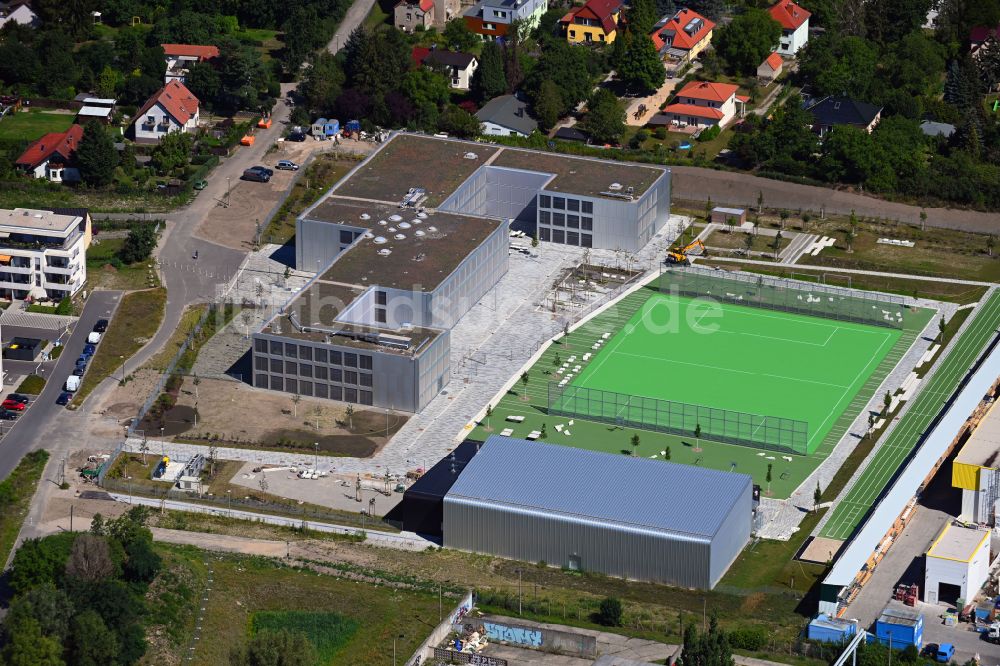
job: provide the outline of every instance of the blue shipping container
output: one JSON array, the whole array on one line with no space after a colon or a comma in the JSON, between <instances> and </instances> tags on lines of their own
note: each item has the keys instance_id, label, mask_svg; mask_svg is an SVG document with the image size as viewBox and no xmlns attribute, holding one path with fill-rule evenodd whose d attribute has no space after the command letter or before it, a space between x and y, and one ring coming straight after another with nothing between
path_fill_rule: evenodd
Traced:
<instances>
[{"instance_id":1,"label":"blue shipping container","mask_svg":"<svg viewBox=\"0 0 1000 666\"><path fill-rule=\"evenodd\" d=\"M894 648L902 649L910 645L915 645L918 649L922 647L923 621L923 616L914 610L906 607L901 604L891 604L884 609L876 624L876 637L879 642L885 645L890 645Z\"/></svg>"},{"instance_id":2,"label":"blue shipping container","mask_svg":"<svg viewBox=\"0 0 1000 666\"><path fill-rule=\"evenodd\" d=\"M856 621L837 618L832 618L828 615L822 614L811 621L808 627L807 635L809 639L823 642L839 644L846 642L857 632Z\"/></svg>"},{"instance_id":3,"label":"blue shipping container","mask_svg":"<svg viewBox=\"0 0 1000 666\"><path fill-rule=\"evenodd\" d=\"M326 136L334 136L338 134L340 130L339 121L335 119L332 119L325 122L324 131Z\"/></svg>"}]
</instances>

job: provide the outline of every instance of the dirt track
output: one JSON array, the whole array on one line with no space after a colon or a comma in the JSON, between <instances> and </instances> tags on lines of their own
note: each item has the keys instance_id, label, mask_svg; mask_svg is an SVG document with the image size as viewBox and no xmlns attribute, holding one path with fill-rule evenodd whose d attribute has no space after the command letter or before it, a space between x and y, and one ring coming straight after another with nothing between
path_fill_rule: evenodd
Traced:
<instances>
[{"instance_id":1,"label":"dirt track","mask_svg":"<svg viewBox=\"0 0 1000 666\"><path fill-rule=\"evenodd\" d=\"M676 166L671 168L673 173L671 197L675 199L705 201L709 198L716 204L755 207L759 192L763 193L764 208L785 208L791 211L810 210L818 214L822 207L828 214L848 214L854 209L859 216L881 218L919 224L921 209L927 212L926 226L949 228L994 234L1000 227L1000 214L945 208L925 208L881 200L870 196L839 191L827 188L789 183L745 174L701 168Z\"/></svg>"}]
</instances>

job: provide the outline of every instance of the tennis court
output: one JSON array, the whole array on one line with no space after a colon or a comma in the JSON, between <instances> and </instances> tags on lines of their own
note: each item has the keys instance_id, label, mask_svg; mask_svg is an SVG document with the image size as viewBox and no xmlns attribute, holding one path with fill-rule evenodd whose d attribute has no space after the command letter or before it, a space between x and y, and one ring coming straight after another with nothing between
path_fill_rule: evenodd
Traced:
<instances>
[{"instance_id":1,"label":"tennis court","mask_svg":"<svg viewBox=\"0 0 1000 666\"><path fill-rule=\"evenodd\" d=\"M865 518L920 441L922 435L956 389L963 376L973 364L1000 326L1000 292L995 292L979 310L962 335L950 344L950 350L926 385L917 395L912 405L882 444L863 473L837 505L820 533L822 537L843 540L848 539Z\"/></svg>"}]
</instances>

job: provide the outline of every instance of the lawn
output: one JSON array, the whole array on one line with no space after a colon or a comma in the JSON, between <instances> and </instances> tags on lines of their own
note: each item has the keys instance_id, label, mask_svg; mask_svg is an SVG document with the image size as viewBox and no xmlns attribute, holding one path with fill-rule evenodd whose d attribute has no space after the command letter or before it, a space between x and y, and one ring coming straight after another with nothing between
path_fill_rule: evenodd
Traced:
<instances>
[{"instance_id":1,"label":"lawn","mask_svg":"<svg viewBox=\"0 0 1000 666\"><path fill-rule=\"evenodd\" d=\"M706 246L722 248L729 250L745 250L747 233L740 231L731 232L719 230L712 233L705 241ZM751 248L751 252L761 252L773 255L775 251L774 245L775 237L770 235L760 234L749 234L753 241ZM778 250L784 249L791 241L787 234L783 234L778 246Z\"/></svg>"},{"instance_id":2,"label":"lawn","mask_svg":"<svg viewBox=\"0 0 1000 666\"><path fill-rule=\"evenodd\" d=\"M194 304L187 307L181 317L180 321L167 342L144 366L162 372L175 356L186 339L208 307L208 304Z\"/></svg>"},{"instance_id":3,"label":"lawn","mask_svg":"<svg viewBox=\"0 0 1000 666\"><path fill-rule=\"evenodd\" d=\"M127 265L121 263L118 257L125 240L124 238L97 238L88 250L86 259L88 276L88 288L92 290L97 288L129 291L160 286L159 275L152 259Z\"/></svg>"},{"instance_id":4,"label":"lawn","mask_svg":"<svg viewBox=\"0 0 1000 666\"><path fill-rule=\"evenodd\" d=\"M49 457L45 450L37 450L26 455L7 479L0 483L0 562L6 563L28 511L31 501Z\"/></svg>"},{"instance_id":5,"label":"lawn","mask_svg":"<svg viewBox=\"0 0 1000 666\"><path fill-rule=\"evenodd\" d=\"M250 44L261 50L261 54L262 60L266 62L274 58L276 53L284 48L283 39L283 33L276 30L266 29L248 29L240 29L236 34L237 38Z\"/></svg>"},{"instance_id":6,"label":"lawn","mask_svg":"<svg viewBox=\"0 0 1000 666\"><path fill-rule=\"evenodd\" d=\"M244 642L256 626L281 626L303 629L314 637L324 657L322 665L383 666L391 661L394 636L399 663L408 658L438 622L438 596L429 592L397 589L389 585L359 585L356 581L283 566L279 562L257 558L220 555L213 557L214 576L205 611L202 632L209 640L199 641L192 664L214 666L228 662L230 651ZM340 632L337 636L316 634L317 630L335 628Z\"/></svg>"},{"instance_id":7,"label":"lawn","mask_svg":"<svg viewBox=\"0 0 1000 666\"><path fill-rule=\"evenodd\" d=\"M165 287L129 293L124 296L86 371L80 388L74 396L73 405L79 406L92 391L107 377L116 372L121 372L124 363L136 353L156 332L163 317L167 295Z\"/></svg>"},{"instance_id":8,"label":"lawn","mask_svg":"<svg viewBox=\"0 0 1000 666\"><path fill-rule=\"evenodd\" d=\"M18 387L16 391L23 394L36 395L40 394L44 388L46 382L45 378L34 374L26 377Z\"/></svg>"},{"instance_id":9,"label":"lawn","mask_svg":"<svg viewBox=\"0 0 1000 666\"><path fill-rule=\"evenodd\" d=\"M66 131L73 124L74 114L70 113L57 113L31 109L6 116L0 119L0 140L20 140L33 141L48 133Z\"/></svg>"}]
</instances>

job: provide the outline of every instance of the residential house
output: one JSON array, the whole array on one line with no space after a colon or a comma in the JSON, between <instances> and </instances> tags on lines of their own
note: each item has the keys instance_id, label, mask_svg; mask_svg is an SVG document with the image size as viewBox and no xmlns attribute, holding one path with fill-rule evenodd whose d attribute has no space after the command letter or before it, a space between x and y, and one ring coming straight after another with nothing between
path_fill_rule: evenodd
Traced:
<instances>
[{"instance_id":1,"label":"residential house","mask_svg":"<svg viewBox=\"0 0 1000 666\"><path fill-rule=\"evenodd\" d=\"M793 56L808 42L809 19L812 14L791 0L780 0L768 10L770 14L782 27L782 33L777 51L780 55Z\"/></svg>"},{"instance_id":2,"label":"residential house","mask_svg":"<svg viewBox=\"0 0 1000 666\"><path fill-rule=\"evenodd\" d=\"M419 27L426 29L434 26L435 6L433 0L401 0L394 8L394 24L400 31L412 33Z\"/></svg>"},{"instance_id":3,"label":"residential house","mask_svg":"<svg viewBox=\"0 0 1000 666\"><path fill-rule=\"evenodd\" d=\"M29 173L35 178L44 178L52 182L79 181L79 172L70 166L74 161L75 154L83 135L83 128L75 123L65 132L47 134L30 145L15 162L16 167L24 172Z\"/></svg>"},{"instance_id":4,"label":"residential house","mask_svg":"<svg viewBox=\"0 0 1000 666\"><path fill-rule=\"evenodd\" d=\"M0 29L10 22L25 26L36 27L39 25L40 21L37 15L26 2L13 2L0 9Z\"/></svg>"},{"instance_id":5,"label":"residential house","mask_svg":"<svg viewBox=\"0 0 1000 666\"><path fill-rule=\"evenodd\" d=\"M421 60L422 65L431 68L441 70L448 77L450 86L455 89L466 90L470 88L472 76L478 66L478 60L472 55L467 53L438 50L434 49L428 52Z\"/></svg>"},{"instance_id":6,"label":"residential house","mask_svg":"<svg viewBox=\"0 0 1000 666\"><path fill-rule=\"evenodd\" d=\"M495 41L503 39L513 21L519 20L526 31L531 31L537 26L542 16L547 10L547 0L480 0L476 4L466 10L463 16L467 27L484 40Z\"/></svg>"},{"instance_id":7,"label":"residential house","mask_svg":"<svg viewBox=\"0 0 1000 666\"><path fill-rule=\"evenodd\" d=\"M0 297L9 299L44 298L58 300L76 293L86 281L86 249L91 234L89 213L82 209L68 209L42 210L17 208L12 210L0 210Z\"/></svg>"},{"instance_id":8,"label":"residential house","mask_svg":"<svg viewBox=\"0 0 1000 666\"><path fill-rule=\"evenodd\" d=\"M564 16L559 20L568 43L612 43L616 38L618 23L622 10L622 0L589 0L582 6L574 7Z\"/></svg>"},{"instance_id":9,"label":"residential house","mask_svg":"<svg viewBox=\"0 0 1000 666\"><path fill-rule=\"evenodd\" d=\"M136 142L157 142L169 132L180 131L189 131L195 129L199 122L199 100L180 82L172 80L147 100L136 114L133 124Z\"/></svg>"},{"instance_id":10,"label":"residential house","mask_svg":"<svg viewBox=\"0 0 1000 666\"><path fill-rule=\"evenodd\" d=\"M983 26L977 26L972 28L969 35L970 49L970 55L974 58L978 59L980 52L982 48L988 40L1000 38L1000 25L991 27Z\"/></svg>"},{"instance_id":11,"label":"residential house","mask_svg":"<svg viewBox=\"0 0 1000 666\"><path fill-rule=\"evenodd\" d=\"M715 23L692 10L683 8L671 16L665 17L658 21L651 34L651 38L662 58L672 69L676 69L692 61L706 48L711 44Z\"/></svg>"},{"instance_id":12,"label":"residential house","mask_svg":"<svg viewBox=\"0 0 1000 666\"><path fill-rule=\"evenodd\" d=\"M879 122L882 108L868 103L862 102L841 96L827 96L812 104L807 109L813 116L812 129L821 136L825 135L829 130L836 126L846 125L856 127L870 133Z\"/></svg>"},{"instance_id":13,"label":"residential house","mask_svg":"<svg viewBox=\"0 0 1000 666\"><path fill-rule=\"evenodd\" d=\"M165 83L172 81L185 82L185 78L191 66L198 63L212 61L221 55L218 47L210 45L168 44L160 44L164 51L166 66Z\"/></svg>"},{"instance_id":14,"label":"residential house","mask_svg":"<svg viewBox=\"0 0 1000 666\"><path fill-rule=\"evenodd\" d=\"M91 120L96 120L105 124L110 124L113 118L115 107L118 100L111 98L100 98L85 96L80 100L83 105L77 113L76 121L82 124Z\"/></svg>"},{"instance_id":15,"label":"residential house","mask_svg":"<svg viewBox=\"0 0 1000 666\"><path fill-rule=\"evenodd\" d=\"M528 114L526 103L513 95L504 95L492 99L474 115L483 123L482 133L488 135L529 137L537 128L537 121Z\"/></svg>"},{"instance_id":16,"label":"residential house","mask_svg":"<svg viewBox=\"0 0 1000 666\"><path fill-rule=\"evenodd\" d=\"M757 79L766 85L777 79L781 74L783 70L783 60L777 52L773 52L757 67Z\"/></svg>"},{"instance_id":17,"label":"residential house","mask_svg":"<svg viewBox=\"0 0 1000 666\"><path fill-rule=\"evenodd\" d=\"M715 126L725 127L738 117L745 115L745 107L748 97L737 95L738 86L731 84L691 81L676 95L673 102L665 107L662 113L656 115L650 123L703 128Z\"/></svg>"}]
</instances>

